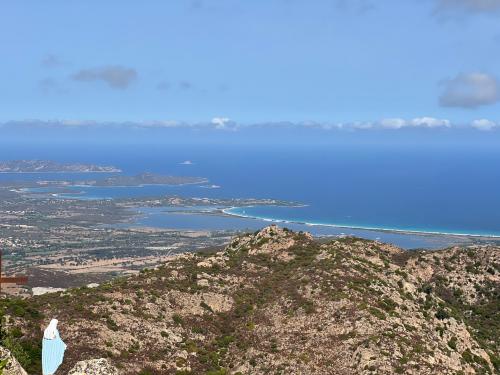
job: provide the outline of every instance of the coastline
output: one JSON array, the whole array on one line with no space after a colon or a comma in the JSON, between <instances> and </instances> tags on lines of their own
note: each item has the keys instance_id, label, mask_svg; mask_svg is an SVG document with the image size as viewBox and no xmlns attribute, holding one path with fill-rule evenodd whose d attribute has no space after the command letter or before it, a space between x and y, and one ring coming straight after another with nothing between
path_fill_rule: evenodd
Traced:
<instances>
[{"instance_id":1,"label":"coastline","mask_svg":"<svg viewBox=\"0 0 500 375\"><path fill-rule=\"evenodd\" d=\"M189 182L174 184L149 184L127 185L92 185L78 184L58 185L36 186L19 188L19 191L26 193L40 193L33 189L53 187L58 188L140 188L148 186L161 186L172 187L192 185L197 185L202 184L208 182L209 181L193 182ZM78 194L83 194L83 192L70 192L66 193L55 193L58 195L71 194L69 195ZM94 199L100 199L99 197Z\"/></svg>"},{"instance_id":2,"label":"coastline","mask_svg":"<svg viewBox=\"0 0 500 375\"><path fill-rule=\"evenodd\" d=\"M112 171L0 171L0 174L83 174L90 173L88 174L95 173L123 173L123 171L121 170L116 170Z\"/></svg>"},{"instance_id":3,"label":"coastline","mask_svg":"<svg viewBox=\"0 0 500 375\"><path fill-rule=\"evenodd\" d=\"M349 229L374 231L392 233L416 235L434 235L451 236L475 238L494 239L500 240L500 235L492 234L481 234L463 233L451 232L431 231L404 229L396 228L350 225L326 223L315 223L304 221L279 219L242 214L233 212L231 211L243 207L230 207L220 210L225 214L230 216L264 221L266 222L292 224L297 224L309 226L317 226L337 228L342 229L342 228ZM256 207L254 206L245 206L248 207Z\"/></svg>"},{"instance_id":4,"label":"coastline","mask_svg":"<svg viewBox=\"0 0 500 375\"><path fill-rule=\"evenodd\" d=\"M72 187L95 188L132 188L136 187L157 186L167 186L169 187L178 186L197 185L207 183L210 181L208 179L204 181L198 181L188 182L173 184L160 183L156 184L152 183L144 183L136 185L95 185L75 184L71 184L62 187Z\"/></svg>"}]
</instances>

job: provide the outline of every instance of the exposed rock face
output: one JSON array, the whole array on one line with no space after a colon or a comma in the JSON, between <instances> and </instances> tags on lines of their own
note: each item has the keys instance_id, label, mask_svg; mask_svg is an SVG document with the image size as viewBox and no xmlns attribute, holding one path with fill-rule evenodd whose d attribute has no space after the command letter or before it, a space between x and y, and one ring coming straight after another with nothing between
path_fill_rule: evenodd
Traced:
<instances>
[{"instance_id":1,"label":"exposed rock face","mask_svg":"<svg viewBox=\"0 0 500 375\"><path fill-rule=\"evenodd\" d=\"M27 373L21 366L16 359L12 356L10 351L0 346L0 374L5 375L27 375Z\"/></svg>"},{"instance_id":2,"label":"exposed rock face","mask_svg":"<svg viewBox=\"0 0 500 375\"><path fill-rule=\"evenodd\" d=\"M107 359L102 358L100 359L94 359L85 361L81 361L77 363L73 369L69 371L68 375L118 375L119 373L117 369L109 363Z\"/></svg>"},{"instance_id":3,"label":"exposed rock face","mask_svg":"<svg viewBox=\"0 0 500 375\"><path fill-rule=\"evenodd\" d=\"M296 234L275 225L271 225L251 235L240 237L232 241L227 250L248 251L250 255L267 254L281 260L291 260L293 257L293 253L285 251L288 249L299 243L307 243L313 240L312 236L308 233Z\"/></svg>"},{"instance_id":4,"label":"exposed rock face","mask_svg":"<svg viewBox=\"0 0 500 375\"><path fill-rule=\"evenodd\" d=\"M40 310L44 316L58 316L61 335L69 345L61 371L65 373L79 360L104 356L124 374L146 373L151 374L238 374L280 373L285 374L412 374L416 375L493 374L499 371L499 317L500 249L493 246L448 249L440 251L408 252L386 244L353 238L344 238L322 243L313 240L309 234L297 233L271 226L258 232L236 238L222 251L215 253L184 254L173 259L158 269L146 271L126 279L121 278L92 289L68 289L64 296L48 294L30 299L30 308ZM41 318L30 318L31 312L16 320L17 327L22 327L24 336L39 340L39 327L48 324Z\"/></svg>"}]
</instances>

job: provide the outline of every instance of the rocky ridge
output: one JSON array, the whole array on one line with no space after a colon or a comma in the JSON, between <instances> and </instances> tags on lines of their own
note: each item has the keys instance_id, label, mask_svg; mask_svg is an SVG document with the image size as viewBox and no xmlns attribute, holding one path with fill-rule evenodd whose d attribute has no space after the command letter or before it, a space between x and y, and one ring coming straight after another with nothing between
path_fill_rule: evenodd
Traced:
<instances>
[{"instance_id":1,"label":"rocky ridge","mask_svg":"<svg viewBox=\"0 0 500 375\"><path fill-rule=\"evenodd\" d=\"M2 307L8 319L7 336L26 350L36 343L42 328L51 317L59 318L61 335L70 344L62 370L64 374L80 360L104 357L123 374L371 374L493 374L499 372L499 307L500 249L489 246L410 252L385 244L353 238L344 238L326 242L315 241L308 233L295 233L273 225L258 232L236 238L221 252L179 255L155 270L145 270L139 276L117 279L93 289L81 288L31 298L29 305L19 301L10 301ZM36 360L27 361L29 368L37 368Z\"/></svg>"}]
</instances>

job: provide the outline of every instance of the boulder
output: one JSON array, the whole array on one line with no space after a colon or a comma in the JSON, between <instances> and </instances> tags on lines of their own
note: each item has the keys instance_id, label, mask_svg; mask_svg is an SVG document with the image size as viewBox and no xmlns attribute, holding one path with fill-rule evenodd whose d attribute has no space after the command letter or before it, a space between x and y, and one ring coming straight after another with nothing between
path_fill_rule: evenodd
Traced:
<instances>
[{"instance_id":1,"label":"boulder","mask_svg":"<svg viewBox=\"0 0 500 375\"><path fill-rule=\"evenodd\" d=\"M67 375L118 375L118 370L107 361L109 360L102 358L98 359L95 359L76 362L78 363L75 366Z\"/></svg>"},{"instance_id":2,"label":"boulder","mask_svg":"<svg viewBox=\"0 0 500 375\"><path fill-rule=\"evenodd\" d=\"M27 375L27 373L13 356L9 350L0 346L0 374L5 375Z\"/></svg>"}]
</instances>

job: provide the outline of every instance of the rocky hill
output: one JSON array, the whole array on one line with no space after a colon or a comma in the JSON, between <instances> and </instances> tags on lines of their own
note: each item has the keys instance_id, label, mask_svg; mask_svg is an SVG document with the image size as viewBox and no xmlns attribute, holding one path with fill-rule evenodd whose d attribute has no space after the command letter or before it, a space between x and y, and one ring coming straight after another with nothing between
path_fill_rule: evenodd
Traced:
<instances>
[{"instance_id":1,"label":"rocky hill","mask_svg":"<svg viewBox=\"0 0 500 375\"><path fill-rule=\"evenodd\" d=\"M82 288L21 300L3 300L4 328L2 341L31 374L39 373L40 340L42 329L53 316L59 319L61 336L69 346L60 374L66 374L79 361L105 357L121 374L456 374L495 374L500 370L499 350L500 324L499 308L500 248L484 246L428 251L408 252L386 244L353 238L338 239L328 242L314 241L310 235L270 226L254 234L235 238L223 251L180 255L155 270L146 270L137 276L118 279L94 289Z\"/></svg>"}]
</instances>

